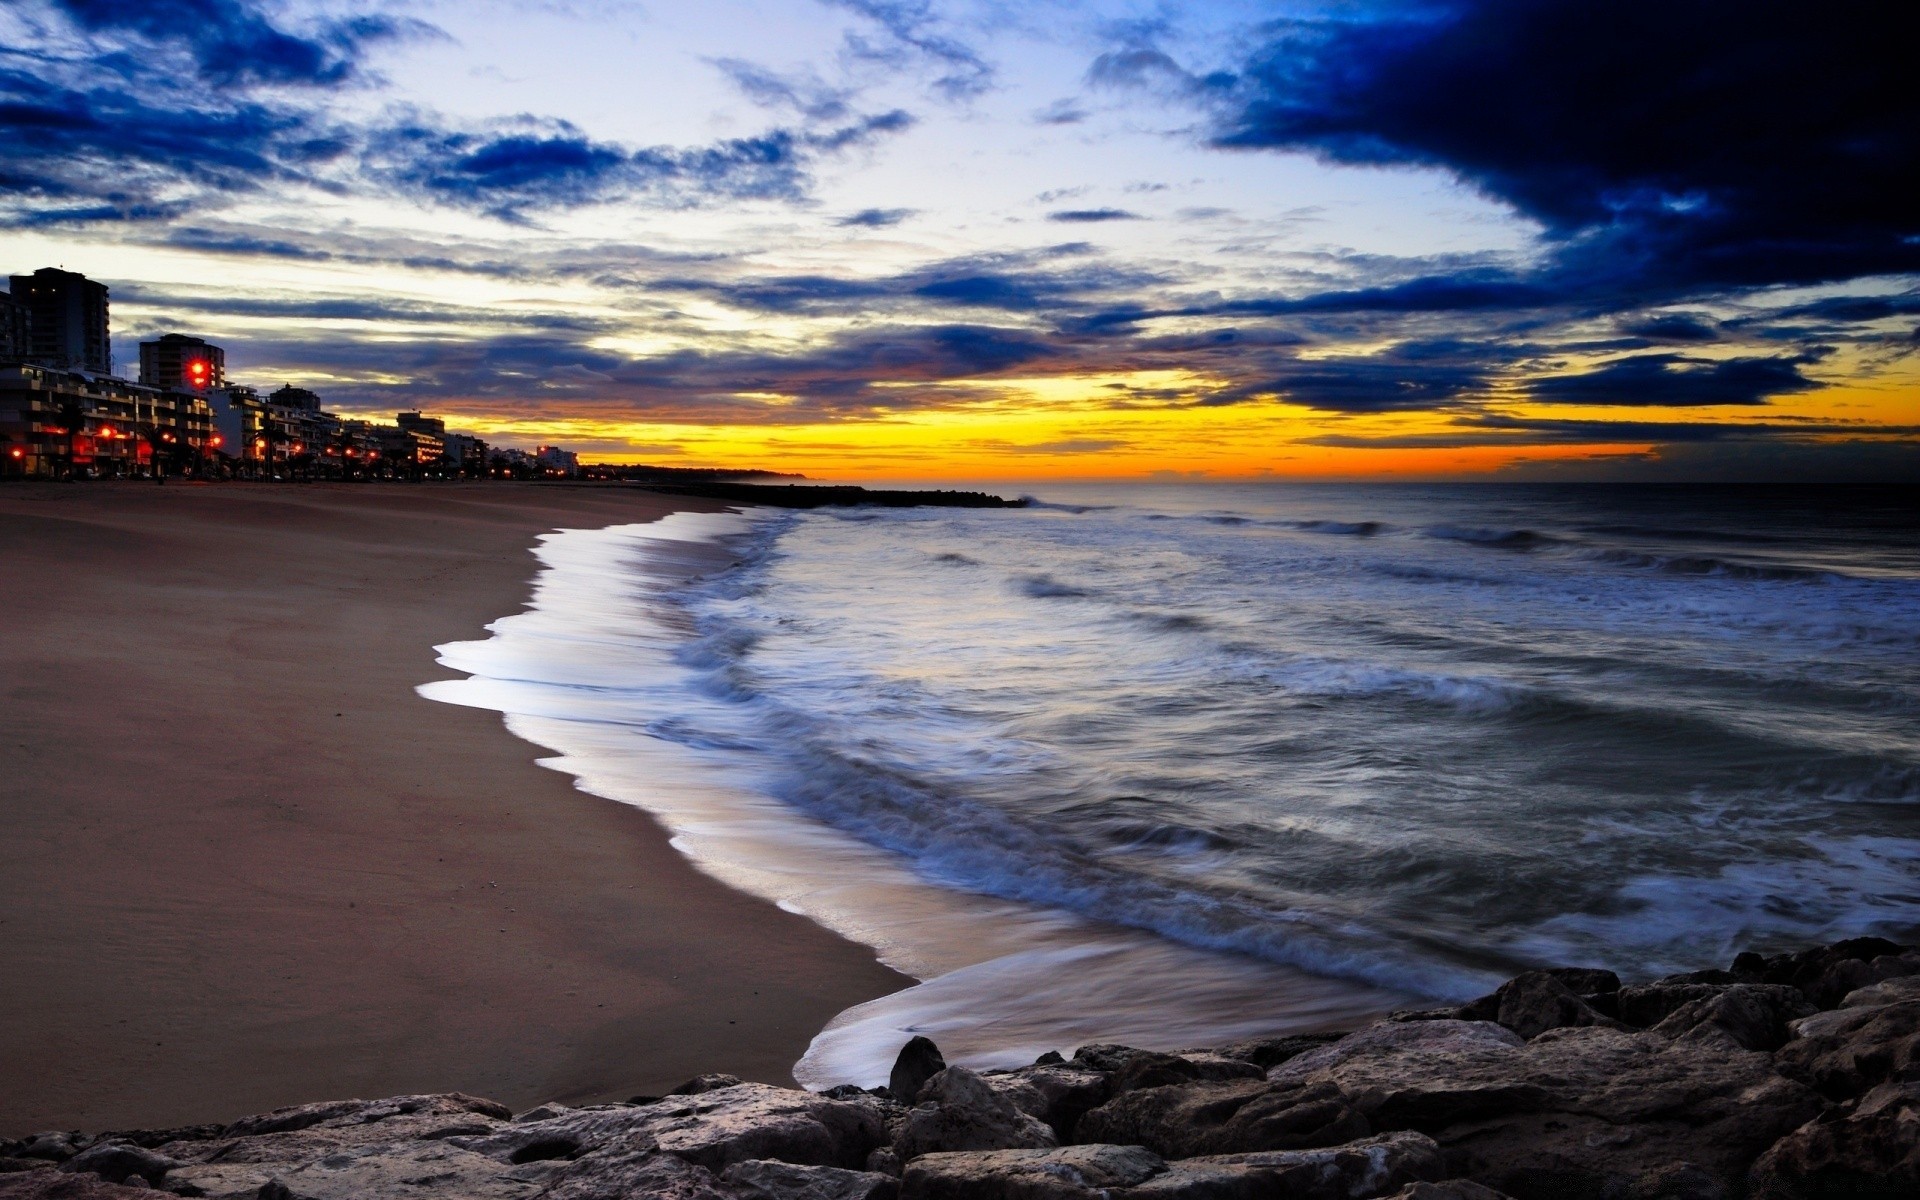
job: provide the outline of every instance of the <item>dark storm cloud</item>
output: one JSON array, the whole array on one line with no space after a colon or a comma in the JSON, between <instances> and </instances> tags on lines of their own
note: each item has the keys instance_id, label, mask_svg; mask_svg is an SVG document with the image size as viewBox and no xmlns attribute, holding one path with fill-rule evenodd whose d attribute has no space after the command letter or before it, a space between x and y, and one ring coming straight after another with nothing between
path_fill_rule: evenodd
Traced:
<instances>
[{"instance_id":1,"label":"dark storm cloud","mask_svg":"<svg viewBox=\"0 0 1920 1200\"><path fill-rule=\"evenodd\" d=\"M1451 342L1433 343L1406 342L1373 355L1314 358L1266 358L1266 375L1202 399L1201 405L1230 404L1269 397L1322 412L1373 413L1416 411L1447 407L1464 397L1484 392L1508 356L1504 349Z\"/></svg>"},{"instance_id":2,"label":"dark storm cloud","mask_svg":"<svg viewBox=\"0 0 1920 1200\"><path fill-rule=\"evenodd\" d=\"M1775 396L1811 391L1826 385L1802 375L1800 368L1817 361L1825 354L1811 352L1789 356L1706 360L1674 354L1648 354L1622 359L1584 373L1537 378L1528 386L1532 398L1545 403L1568 404L1692 407L1714 405L1762 405Z\"/></svg>"},{"instance_id":3,"label":"dark storm cloud","mask_svg":"<svg viewBox=\"0 0 1920 1200\"><path fill-rule=\"evenodd\" d=\"M1838 280L1920 268L1920 214L1911 201L1911 181L1920 166L1920 90L1899 82L1911 72L1911 20L1869 0L1839 0L1812 13L1801 3L1765 0L1732 8L1715 0L1452 0L1438 5L1387 9L1374 18L1289 23L1243 66L1217 145L1302 150L1338 163L1443 167L1540 222L1556 245L1560 285L1653 293L1722 286ZM1106 72L1163 73L1168 69L1143 59Z\"/></svg>"},{"instance_id":4,"label":"dark storm cloud","mask_svg":"<svg viewBox=\"0 0 1920 1200\"><path fill-rule=\"evenodd\" d=\"M1653 341L1690 342L1704 342L1717 340L1721 336L1718 330L1704 320L1681 314L1664 314L1621 323L1620 329L1632 336Z\"/></svg>"},{"instance_id":5,"label":"dark storm cloud","mask_svg":"<svg viewBox=\"0 0 1920 1200\"><path fill-rule=\"evenodd\" d=\"M292 31L278 24L258 7L235 0L57 0L48 7L63 14L78 28L90 34L126 38L147 47L174 48L192 60L202 80L221 85L254 82L305 85L336 85L360 70L359 59L367 46L404 37L433 36L439 31L421 22L382 16L365 16L323 22L308 30Z\"/></svg>"}]
</instances>

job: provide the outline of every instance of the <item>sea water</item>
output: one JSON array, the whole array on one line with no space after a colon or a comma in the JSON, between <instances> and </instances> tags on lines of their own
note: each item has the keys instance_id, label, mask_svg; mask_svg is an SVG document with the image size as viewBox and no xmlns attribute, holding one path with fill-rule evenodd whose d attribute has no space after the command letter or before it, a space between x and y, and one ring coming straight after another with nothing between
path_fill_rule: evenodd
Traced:
<instances>
[{"instance_id":1,"label":"sea water","mask_svg":"<svg viewBox=\"0 0 1920 1200\"><path fill-rule=\"evenodd\" d=\"M425 687L434 698L495 708L591 791L653 810L701 868L864 943L922 984L841 1014L797 1067L804 1083L879 1082L904 1038L929 1032L953 1060L1001 1066L1099 1039L1171 1048L1344 1023L1396 1006L1467 999L1530 964L1596 964L1633 978L1724 963L1733 953L1920 927L1920 515L1911 492L1863 489L1194 485L1039 488L1025 510L880 509L682 514L658 523L549 535L531 609L493 624L489 640L442 647L443 661L471 677Z\"/></svg>"}]
</instances>

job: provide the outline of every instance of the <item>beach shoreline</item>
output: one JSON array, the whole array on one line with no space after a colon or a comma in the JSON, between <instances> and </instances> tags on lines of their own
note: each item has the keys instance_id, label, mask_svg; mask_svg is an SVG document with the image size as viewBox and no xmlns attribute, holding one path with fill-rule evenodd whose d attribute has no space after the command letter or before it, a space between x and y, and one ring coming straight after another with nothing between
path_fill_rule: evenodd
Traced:
<instances>
[{"instance_id":1,"label":"beach shoreline","mask_svg":"<svg viewBox=\"0 0 1920 1200\"><path fill-rule=\"evenodd\" d=\"M706 1070L784 1085L815 1032L840 1011L913 982L877 963L871 951L699 873L644 812L580 792L489 712L430 701L414 688L451 674L435 662L435 645L474 636L528 599L535 537L558 527L600 527L721 505L624 487L532 484L174 486L127 484L0 489L0 597L11 633L6 693L15 724L0 753L0 798L9 832L0 849L0 931L11 965L0 985L0 1132L223 1120L321 1096L470 1091L517 1105L553 1099L579 1103L659 1091Z\"/></svg>"}]
</instances>

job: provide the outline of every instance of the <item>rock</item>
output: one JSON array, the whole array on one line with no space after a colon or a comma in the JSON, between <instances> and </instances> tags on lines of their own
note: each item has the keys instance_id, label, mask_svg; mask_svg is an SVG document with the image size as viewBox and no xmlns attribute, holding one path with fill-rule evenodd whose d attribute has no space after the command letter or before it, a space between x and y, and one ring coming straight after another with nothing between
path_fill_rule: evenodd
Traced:
<instances>
[{"instance_id":1,"label":"rock","mask_svg":"<svg viewBox=\"0 0 1920 1200\"><path fill-rule=\"evenodd\" d=\"M1418 1133L1395 1133L1328 1148L1199 1157L1168 1163L1166 1171L1117 1193L1128 1198L1167 1200L1263 1200L1281 1195L1291 1200L1357 1200L1380 1196L1414 1182L1443 1177L1445 1161L1438 1145Z\"/></svg>"},{"instance_id":2,"label":"rock","mask_svg":"<svg viewBox=\"0 0 1920 1200\"><path fill-rule=\"evenodd\" d=\"M1859 988L1847 994L1840 1003L1839 1008L1865 1008L1920 1000L1920 974L1897 977Z\"/></svg>"},{"instance_id":3,"label":"rock","mask_svg":"<svg viewBox=\"0 0 1920 1200\"><path fill-rule=\"evenodd\" d=\"M865 1168L867 1172L881 1174L897 1179L903 1174L904 1166L900 1158L889 1145L874 1150L869 1156Z\"/></svg>"},{"instance_id":4,"label":"rock","mask_svg":"<svg viewBox=\"0 0 1920 1200\"><path fill-rule=\"evenodd\" d=\"M1454 1179L1436 1182L1420 1181L1409 1184L1387 1200L1512 1200L1504 1194L1469 1180Z\"/></svg>"},{"instance_id":5,"label":"rock","mask_svg":"<svg viewBox=\"0 0 1920 1200\"><path fill-rule=\"evenodd\" d=\"M908 1165L901 1189L901 1200L1093 1200L1146 1181L1167 1169L1163 1159L1138 1146L1080 1145L1062 1148L940 1153L927 1154Z\"/></svg>"},{"instance_id":6,"label":"rock","mask_svg":"<svg viewBox=\"0 0 1920 1200\"><path fill-rule=\"evenodd\" d=\"M1920 1000L1885 1005L1844 1008L1807 1017L1792 1023L1794 1038L1775 1055L1780 1070L1835 1099L1854 1098L1885 1081L1906 1076L1920 1061Z\"/></svg>"},{"instance_id":7,"label":"rock","mask_svg":"<svg viewBox=\"0 0 1920 1200\"><path fill-rule=\"evenodd\" d=\"M667 1094L671 1096L696 1095L740 1084L742 1080L730 1074L714 1073L699 1075L673 1089Z\"/></svg>"},{"instance_id":8,"label":"rock","mask_svg":"<svg viewBox=\"0 0 1920 1200\"><path fill-rule=\"evenodd\" d=\"M1726 1182L1690 1163L1677 1163L1645 1172L1631 1184L1627 1193L1629 1200L1730 1200L1730 1193Z\"/></svg>"},{"instance_id":9,"label":"rock","mask_svg":"<svg viewBox=\"0 0 1920 1200\"><path fill-rule=\"evenodd\" d=\"M1508 982L1496 994L1501 998L1495 1019L1499 1024L1530 1040L1549 1029L1617 1024L1587 1003L1554 972L1536 971L1526 973ZM1613 979L1613 991L1618 992L1618 980Z\"/></svg>"},{"instance_id":10,"label":"rock","mask_svg":"<svg viewBox=\"0 0 1920 1200\"><path fill-rule=\"evenodd\" d=\"M1057 1051L1047 1051L1037 1057L1033 1065L1040 1066L1063 1064L1067 1060Z\"/></svg>"},{"instance_id":11,"label":"rock","mask_svg":"<svg viewBox=\"0 0 1920 1200\"><path fill-rule=\"evenodd\" d=\"M651 1146L714 1171L747 1159L776 1159L798 1164L859 1168L885 1136L884 1124L872 1105L833 1100L800 1091L747 1082L689 1096L670 1097L646 1106L595 1106L571 1110L553 1119L502 1126L486 1136L449 1138L452 1143L499 1161L518 1164L557 1158L581 1158L607 1145Z\"/></svg>"},{"instance_id":12,"label":"rock","mask_svg":"<svg viewBox=\"0 0 1920 1200\"><path fill-rule=\"evenodd\" d=\"M1348 1035L1342 1033L1316 1033L1280 1036L1243 1041L1219 1048L1216 1053L1221 1056L1249 1062L1265 1071L1306 1052L1337 1041Z\"/></svg>"},{"instance_id":13,"label":"rock","mask_svg":"<svg viewBox=\"0 0 1920 1200\"><path fill-rule=\"evenodd\" d=\"M1074 1135L1079 1140L1143 1145L1169 1158L1251 1151L1327 1147L1370 1135L1374 1130L1337 1087L1327 1084L1276 1084L1260 1081L1230 1081L1137 1091L1120 1096L1082 1116Z\"/></svg>"},{"instance_id":14,"label":"rock","mask_svg":"<svg viewBox=\"0 0 1920 1200\"><path fill-rule=\"evenodd\" d=\"M1678 983L1663 980L1655 983L1626 986L1619 992L1617 1003L1618 1019L1631 1026L1645 1028L1655 1026L1688 1003L1711 998L1721 992L1728 984Z\"/></svg>"},{"instance_id":15,"label":"rock","mask_svg":"<svg viewBox=\"0 0 1920 1200\"><path fill-rule=\"evenodd\" d=\"M91 1173L73 1174L47 1170L37 1170L32 1172L0 1176L0 1200L151 1200L153 1193L143 1186L138 1188L111 1183Z\"/></svg>"},{"instance_id":16,"label":"rock","mask_svg":"<svg viewBox=\"0 0 1920 1200\"><path fill-rule=\"evenodd\" d=\"M1670 1037L1722 1035L1747 1050L1770 1051L1779 1049L1790 1038L1789 1022L1814 1014L1814 1006L1799 989L1783 985L1738 984L1718 989L1713 995L1690 1001L1653 1026L1653 1032Z\"/></svg>"},{"instance_id":17,"label":"rock","mask_svg":"<svg viewBox=\"0 0 1920 1200\"><path fill-rule=\"evenodd\" d=\"M568 1106L550 1102L535 1107L515 1116L511 1119L517 1123L535 1122L551 1120L562 1116L571 1111Z\"/></svg>"},{"instance_id":18,"label":"rock","mask_svg":"<svg viewBox=\"0 0 1920 1200\"><path fill-rule=\"evenodd\" d=\"M892 1148L908 1166L918 1157L927 1153L1053 1147L1059 1143L1052 1129L1042 1121L1020 1110L972 1071L953 1066L933 1077L922 1089L923 1102L908 1113L893 1137Z\"/></svg>"},{"instance_id":19,"label":"rock","mask_svg":"<svg viewBox=\"0 0 1920 1200\"><path fill-rule=\"evenodd\" d=\"M343 1126L372 1124L401 1116L428 1116L475 1114L498 1120L511 1120L511 1111L499 1103L459 1093L402 1096L379 1101L349 1100L295 1106L241 1119L225 1127L219 1136L224 1140L303 1130L323 1125Z\"/></svg>"},{"instance_id":20,"label":"rock","mask_svg":"<svg viewBox=\"0 0 1920 1200\"><path fill-rule=\"evenodd\" d=\"M1778 1141L1754 1166L1751 1179L1754 1200L1818 1200L1829 1197L1891 1198L1920 1196L1920 1083L1881 1084L1858 1102L1815 1119Z\"/></svg>"},{"instance_id":21,"label":"rock","mask_svg":"<svg viewBox=\"0 0 1920 1200\"><path fill-rule=\"evenodd\" d=\"M1864 936L1796 953L1777 955L1765 959L1759 982L1790 985L1801 988L1821 1008L1831 1008L1848 992L1879 979L1863 977L1856 969L1834 970L1844 963L1855 962L1869 964L1882 957L1903 955L1907 948L1881 938Z\"/></svg>"},{"instance_id":22,"label":"rock","mask_svg":"<svg viewBox=\"0 0 1920 1200\"><path fill-rule=\"evenodd\" d=\"M81 1151L86 1143L80 1134L56 1131L49 1131L31 1135L11 1145L11 1156L38 1159L56 1163L65 1161Z\"/></svg>"},{"instance_id":23,"label":"rock","mask_svg":"<svg viewBox=\"0 0 1920 1200\"><path fill-rule=\"evenodd\" d=\"M1060 1064L1035 1065L1001 1076L984 1076L988 1083L1023 1111L1047 1123L1062 1142L1072 1139L1080 1116L1109 1099L1110 1091L1107 1074L1067 1064L1063 1059Z\"/></svg>"},{"instance_id":24,"label":"rock","mask_svg":"<svg viewBox=\"0 0 1920 1200\"><path fill-rule=\"evenodd\" d=\"M888 1087L894 1098L908 1106L916 1103L920 1090L926 1082L945 1069L947 1065L934 1042L923 1036L915 1036L902 1048L890 1073Z\"/></svg>"},{"instance_id":25,"label":"rock","mask_svg":"<svg viewBox=\"0 0 1920 1200\"><path fill-rule=\"evenodd\" d=\"M65 1172L89 1172L115 1183L124 1183L136 1176L149 1184L158 1184L170 1169L182 1165L175 1160L152 1150L123 1143L99 1142L62 1163L58 1169Z\"/></svg>"},{"instance_id":26,"label":"rock","mask_svg":"<svg viewBox=\"0 0 1920 1200\"><path fill-rule=\"evenodd\" d=\"M496 1162L473 1152L435 1142L370 1145L275 1170L258 1195L272 1194L283 1200L396 1200L435 1192L468 1200L517 1200L539 1191L539 1183L510 1176Z\"/></svg>"},{"instance_id":27,"label":"rock","mask_svg":"<svg viewBox=\"0 0 1920 1200\"><path fill-rule=\"evenodd\" d=\"M710 1171L670 1154L638 1148L613 1145L568 1165L538 1194L540 1200L706 1200L737 1200ZM465 1194L451 1194L465 1200Z\"/></svg>"},{"instance_id":28,"label":"rock","mask_svg":"<svg viewBox=\"0 0 1920 1200\"><path fill-rule=\"evenodd\" d=\"M38 1171L50 1171L54 1169L55 1164L42 1159L31 1159L0 1155L0 1175Z\"/></svg>"},{"instance_id":29,"label":"rock","mask_svg":"<svg viewBox=\"0 0 1920 1200\"><path fill-rule=\"evenodd\" d=\"M720 1179L726 1187L744 1200L896 1200L900 1181L887 1174L850 1171L832 1167L800 1166L766 1160L748 1160L728 1167Z\"/></svg>"},{"instance_id":30,"label":"rock","mask_svg":"<svg viewBox=\"0 0 1920 1200\"><path fill-rule=\"evenodd\" d=\"M1171 1159L1274 1148L1276 1142L1324 1147L1369 1133L1411 1130L1431 1135L1446 1149L1461 1174L1522 1199L1626 1195L1646 1173L1689 1162L1733 1193L1754 1157L1821 1110L1817 1095L1775 1072L1769 1056L1741 1049L1726 1037L1681 1043L1653 1033L1630 1033L1601 1026L1548 1030L1526 1043L1504 1027L1480 1022L1436 1021L1406 1024L1383 1023L1273 1068L1264 1088L1253 1081L1152 1089L1122 1095L1082 1118L1077 1136L1111 1142L1138 1142Z\"/></svg>"}]
</instances>

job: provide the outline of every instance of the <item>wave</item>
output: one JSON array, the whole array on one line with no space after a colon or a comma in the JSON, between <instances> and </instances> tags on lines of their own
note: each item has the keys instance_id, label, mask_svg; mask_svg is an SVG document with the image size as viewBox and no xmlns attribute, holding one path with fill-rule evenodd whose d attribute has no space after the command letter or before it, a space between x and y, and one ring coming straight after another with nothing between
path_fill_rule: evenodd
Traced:
<instances>
[{"instance_id":1,"label":"wave","mask_svg":"<svg viewBox=\"0 0 1920 1200\"><path fill-rule=\"evenodd\" d=\"M1344 522L1328 520L1283 521L1282 527L1308 532L1344 536L1373 537L1389 527L1378 521Z\"/></svg>"},{"instance_id":2,"label":"wave","mask_svg":"<svg viewBox=\"0 0 1920 1200\"><path fill-rule=\"evenodd\" d=\"M1056 511L1074 514L1084 514L1093 512L1110 511L1117 507L1113 505L1075 504L1044 501L1030 494L1020 496L1021 507L1033 510Z\"/></svg>"},{"instance_id":3,"label":"wave","mask_svg":"<svg viewBox=\"0 0 1920 1200\"><path fill-rule=\"evenodd\" d=\"M922 876L947 886L1050 907L1153 933L1196 948L1235 952L1333 977L1430 996L1467 999L1483 990L1489 975L1402 950L1382 932L1330 911L1268 902L1250 894L1174 883L1127 870L1083 846L894 763L872 758L864 748L836 746L831 728L764 698L755 708L767 747L777 747L790 769L771 789L782 801L861 840L909 858Z\"/></svg>"},{"instance_id":4,"label":"wave","mask_svg":"<svg viewBox=\"0 0 1920 1200\"><path fill-rule=\"evenodd\" d=\"M1511 529L1434 525L1423 530L1424 536L1439 540L1456 541L1509 550L1530 550L1557 543L1559 539L1528 529Z\"/></svg>"},{"instance_id":5,"label":"wave","mask_svg":"<svg viewBox=\"0 0 1920 1200\"><path fill-rule=\"evenodd\" d=\"M1636 961L1646 975L1689 969L1701 962L1724 962L1740 951L1780 949L1865 934L1908 935L1920 926L1920 841L1893 837L1804 838L1801 856L1728 864L1713 875L1645 874L1625 882L1598 911L1566 914L1546 920L1510 942L1510 949L1525 959L1568 963L1606 959Z\"/></svg>"},{"instance_id":6,"label":"wave","mask_svg":"<svg viewBox=\"0 0 1920 1200\"><path fill-rule=\"evenodd\" d=\"M979 560L957 552L946 552L935 555L933 561L947 565L964 566L980 566Z\"/></svg>"},{"instance_id":7,"label":"wave","mask_svg":"<svg viewBox=\"0 0 1920 1200\"><path fill-rule=\"evenodd\" d=\"M1634 569L1644 569L1682 575L1717 577L1753 581L1809 583L1832 583L1846 581L1849 577L1827 570L1779 564L1758 564L1702 555L1681 555L1667 556L1617 549L1601 549L1582 552L1577 556L1587 560Z\"/></svg>"}]
</instances>

